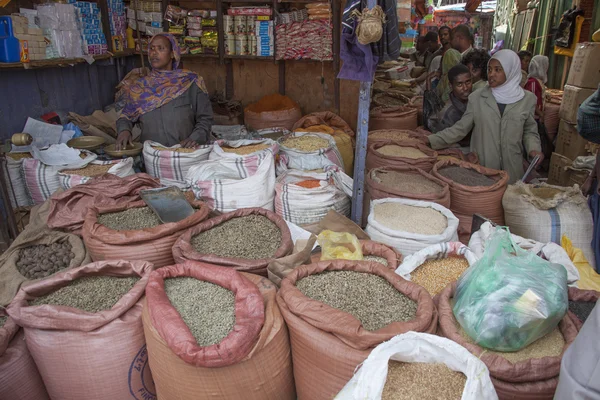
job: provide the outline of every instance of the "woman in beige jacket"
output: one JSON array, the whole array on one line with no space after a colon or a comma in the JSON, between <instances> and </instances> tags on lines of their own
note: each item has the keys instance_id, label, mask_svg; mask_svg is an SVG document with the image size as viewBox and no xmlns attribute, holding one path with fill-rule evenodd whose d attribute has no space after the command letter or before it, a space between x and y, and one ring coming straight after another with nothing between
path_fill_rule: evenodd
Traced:
<instances>
[{"instance_id":1,"label":"woman in beige jacket","mask_svg":"<svg viewBox=\"0 0 600 400\"><path fill-rule=\"evenodd\" d=\"M463 139L472 130L470 149L478 155L481 163L484 167L508 171L510 184L520 179L524 172L523 164L524 158L523 150L532 159L537 155L541 156L539 163L543 158L537 126L534 116L536 101L535 95L522 89L520 85L521 75L519 56L511 50L501 50L492 57L488 65L488 86L478 90L470 95L466 111L462 118L453 126L428 137L432 149L441 149L449 147Z\"/></svg>"}]
</instances>

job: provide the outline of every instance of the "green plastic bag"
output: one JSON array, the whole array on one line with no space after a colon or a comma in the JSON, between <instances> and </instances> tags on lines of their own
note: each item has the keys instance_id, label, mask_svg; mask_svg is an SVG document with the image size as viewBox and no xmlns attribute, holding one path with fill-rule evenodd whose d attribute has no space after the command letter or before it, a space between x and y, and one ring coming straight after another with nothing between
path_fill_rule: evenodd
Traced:
<instances>
[{"instance_id":1,"label":"green plastic bag","mask_svg":"<svg viewBox=\"0 0 600 400\"><path fill-rule=\"evenodd\" d=\"M546 261L534 254L523 250L514 243L507 228L498 227L491 237L482 258L464 273L459 280L454 298L453 313L462 327L480 346L499 351L517 351L521 349L554 330L567 311L568 301L567 272L563 266Z\"/></svg>"}]
</instances>

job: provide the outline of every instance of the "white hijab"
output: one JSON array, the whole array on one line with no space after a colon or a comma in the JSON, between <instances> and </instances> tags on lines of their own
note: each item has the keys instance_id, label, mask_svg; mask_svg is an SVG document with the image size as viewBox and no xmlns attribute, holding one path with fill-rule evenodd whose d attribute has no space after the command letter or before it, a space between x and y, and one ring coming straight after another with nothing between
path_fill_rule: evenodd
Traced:
<instances>
[{"instance_id":1,"label":"white hijab","mask_svg":"<svg viewBox=\"0 0 600 400\"><path fill-rule=\"evenodd\" d=\"M532 59L529 66L529 76L540 80L545 85L547 81L547 73L549 66L549 60L547 56L539 55L535 55Z\"/></svg>"},{"instance_id":2,"label":"white hijab","mask_svg":"<svg viewBox=\"0 0 600 400\"><path fill-rule=\"evenodd\" d=\"M490 60L496 59L500 62L506 76L506 82L495 88L491 88L494 97L499 104L512 104L521 100L526 95L520 84L522 78L520 58L513 50L500 50L493 55Z\"/></svg>"}]
</instances>

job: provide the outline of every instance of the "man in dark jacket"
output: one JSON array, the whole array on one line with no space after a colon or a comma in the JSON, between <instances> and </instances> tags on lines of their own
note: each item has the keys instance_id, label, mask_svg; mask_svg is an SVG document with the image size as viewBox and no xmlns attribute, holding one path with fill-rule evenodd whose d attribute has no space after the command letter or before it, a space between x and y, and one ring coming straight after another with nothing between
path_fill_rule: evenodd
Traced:
<instances>
[{"instance_id":1,"label":"man in dark jacket","mask_svg":"<svg viewBox=\"0 0 600 400\"><path fill-rule=\"evenodd\" d=\"M452 89L449 100L443 108L435 115L430 118L429 125L433 134L452 126L461 119L466 110L468 101L468 97L471 93L472 89L472 78L469 68L462 64L459 64L450 69L448 73L448 78ZM466 142L465 146L468 146L468 137L462 140ZM461 146L464 145L461 140Z\"/></svg>"}]
</instances>

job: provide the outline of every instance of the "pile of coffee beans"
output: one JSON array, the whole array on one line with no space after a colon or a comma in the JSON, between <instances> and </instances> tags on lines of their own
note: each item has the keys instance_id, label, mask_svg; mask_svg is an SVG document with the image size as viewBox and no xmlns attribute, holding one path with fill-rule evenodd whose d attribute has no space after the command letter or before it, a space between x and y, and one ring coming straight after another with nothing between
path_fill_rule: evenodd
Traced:
<instances>
[{"instance_id":1,"label":"pile of coffee beans","mask_svg":"<svg viewBox=\"0 0 600 400\"><path fill-rule=\"evenodd\" d=\"M105 226L110 229L115 230L137 230L154 227L162 224L162 222L150 207L138 207L136 208L132 208L122 211L102 214L98 216L98 223Z\"/></svg>"},{"instance_id":2,"label":"pile of coffee beans","mask_svg":"<svg viewBox=\"0 0 600 400\"><path fill-rule=\"evenodd\" d=\"M48 245L36 245L24 248L20 250L18 259L16 265L17 269L21 275L28 279L37 279L46 277L68 267L75 255L72 251L72 245L68 242L59 242Z\"/></svg>"}]
</instances>

